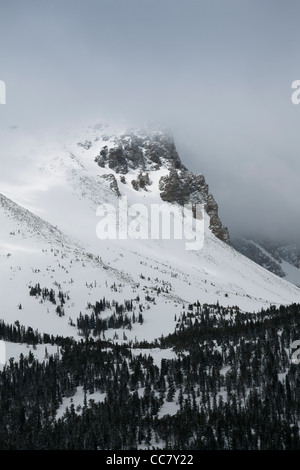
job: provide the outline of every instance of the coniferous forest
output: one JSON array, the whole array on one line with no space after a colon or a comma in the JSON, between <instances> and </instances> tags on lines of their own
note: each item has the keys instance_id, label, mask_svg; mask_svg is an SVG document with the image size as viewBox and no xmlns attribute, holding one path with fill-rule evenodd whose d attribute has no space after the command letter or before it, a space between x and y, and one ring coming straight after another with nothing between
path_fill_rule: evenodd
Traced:
<instances>
[{"instance_id":1,"label":"coniferous forest","mask_svg":"<svg viewBox=\"0 0 300 470\"><path fill-rule=\"evenodd\" d=\"M103 339L103 330L117 326L125 331L132 324L131 305L129 301L126 310L117 305L115 316L106 322L99 322L105 307L105 301L90 307L90 315L78 317L77 327L81 333L81 340L38 333L17 323L11 326L0 321L0 340L45 346L45 359L39 362L30 351L26 356L21 354L18 360L10 359L0 372L0 450L58 449L79 450L167 449L172 450L281 450L300 449L300 368L293 342L300 339L300 304L270 308L257 313L240 312L239 307L225 308L217 305L202 305L198 302L183 307L179 318L174 318L174 333L150 343L142 342L123 344L108 342ZM79 387L83 392L82 405L76 406L71 402L58 417L57 412L66 399L74 396ZM154 362L152 348L173 349L173 359L162 359L159 365ZM47 354L48 344L57 347L55 354ZM93 400L93 394L101 393L102 400ZM133 321L143 321L141 316Z\"/></svg>"}]
</instances>

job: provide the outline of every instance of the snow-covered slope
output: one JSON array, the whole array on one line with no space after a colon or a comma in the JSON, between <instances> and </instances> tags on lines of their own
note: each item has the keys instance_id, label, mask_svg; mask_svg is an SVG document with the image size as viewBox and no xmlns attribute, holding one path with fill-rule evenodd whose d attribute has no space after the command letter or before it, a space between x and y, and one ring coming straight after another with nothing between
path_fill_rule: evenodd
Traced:
<instances>
[{"instance_id":1,"label":"snow-covered slope","mask_svg":"<svg viewBox=\"0 0 300 470\"><path fill-rule=\"evenodd\" d=\"M200 250L186 250L186 239L113 239L98 239L96 229L100 218L97 214L97 207L105 202L118 208L120 201L126 199L128 207L138 203L150 213L151 204L162 204L160 184L161 178L168 175L174 163L160 154L160 165L152 164L147 157L134 168L129 166L124 174L102 162L102 166L95 161L104 147L113 148L121 144L115 131L100 125L80 129L78 133L62 133L54 138L49 136L38 137L36 143L22 141L22 132L15 130L14 141L18 140L19 146L7 144L6 153L10 160L2 158L1 164L6 178L1 182L0 211L0 244L1 318L10 324L16 321L44 332L77 337L76 320L80 314L90 313L89 306L104 298L112 304L104 316L112 313L114 304L132 300L136 312L143 311L143 324L137 322L126 332L107 330L106 339L121 341L139 339L151 340L174 331L174 315L182 309L182 305L198 300L202 303L217 303L224 306L235 305L246 311L255 311L270 304L278 305L299 302L300 292L298 288L256 264L216 237L209 228L210 218L205 214L204 244ZM47 298L29 295L31 288L37 285L55 292L56 305ZM142 171L148 182L145 186L135 186L131 181L138 181ZM64 298L63 306L58 302L61 294ZM62 316L57 309L59 305L63 308Z\"/></svg>"},{"instance_id":2,"label":"snow-covered slope","mask_svg":"<svg viewBox=\"0 0 300 470\"><path fill-rule=\"evenodd\" d=\"M298 243L288 241L264 239L259 237L253 237L249 238L243 237L235 237L232 241L233 246L240 252L265 268L299 287L300 285L300 248Z\"/></svg>"}]
</instances>

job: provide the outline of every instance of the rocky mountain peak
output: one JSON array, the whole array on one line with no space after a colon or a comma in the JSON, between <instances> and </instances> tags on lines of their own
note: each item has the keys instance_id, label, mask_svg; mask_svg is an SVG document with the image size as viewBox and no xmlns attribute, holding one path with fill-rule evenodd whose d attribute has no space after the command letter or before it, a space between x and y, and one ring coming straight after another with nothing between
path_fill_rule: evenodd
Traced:
<instances>
[{"instance_id":1,"label":"rocky mountain peak","mask_svg":"<svg viewBox=\"0 0 300 470\"><path fill-rule=\"evenodd\" d=\"M141 169L156 170L160 168L164 164L170 164L177 168L181 168L182 164L174 143L173 138L169 132L165 131L160 131L130 130L109 140L113 142L113 146L104 145L95 159L99 166L103 167L107 167L115 171L116 173L127 174L129 170Z\"/></svg>"},{"instance_id":2,"label":"rocky mountain peak","mask_svg":"<svg viewBox=\"0 0 300 470\"><path fill-rule=\"evenodd\" d=\"M204 175L200 174L196 175L187 169L182 163L176 148L172 134L164 130L149 131L145 130L130 130L120 135L109 139L101 149L95 160L100 167L109 169L124 176L131 171L139 171L137 178L132 180L132 187L137 190L151 184L146 172L157 171L163 168L169 169L169 174L160 178L159 183L160 196L162 200L170 203L187 204L203 203L210 218L210 228L217 237L229 245L230 241L228 229L223 226L218 214L218 206L206 183Z\"/></svg>"}]
</instances>

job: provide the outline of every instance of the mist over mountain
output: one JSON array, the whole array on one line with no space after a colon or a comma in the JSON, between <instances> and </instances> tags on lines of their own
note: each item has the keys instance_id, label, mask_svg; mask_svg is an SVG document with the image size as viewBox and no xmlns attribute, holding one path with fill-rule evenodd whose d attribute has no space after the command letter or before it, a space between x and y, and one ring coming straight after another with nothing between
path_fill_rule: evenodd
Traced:
<instances>
[{"instance_id":1,"label":"mist over mountain","mask_svg":"<svg viewBox=\"0 0 300 470\"><path fill-rule=\"evenodd\" d=\"M237 250L254 261L280 277L284 278L298 286L300 285L300 243L288 239L284 240L279 238L264 238L259 235L255 236L233 237L231 241L232 246Z\"/></svg>"},{"instance_id":2,"label":"mist over mountain","mask_svg":"<svg viewBox=\"0 0 300 470\"><path fill-rule=\"evenodd\" d=\"M0 128L18 126L35 135L36 130L83 120L116 122L127 121L127 127L143 125L147 121L158 121L171 128L180 154L185 156L185 164L192 172L205 174L211 192L220 205L220 217L231 233L238 235L241 229L258 231L261 235L282 234L287 238L299 233L299 144L298 139L299 107L291 103L292 82L298 78L297 53L299 4L293 0L287 7L278 1L254 1L241 3L230 0L223 4L218 1L128 1L53 1L48 4L32 0L25 3L17 0L10 5L0 4L0 40L5 46L0 79L6 82L7 104L0 108Z\"/></svg>"},{"instance_id":3,"label":"mist over mountain","mask_svg":"<svg viewBox=\"0 0 300 470\"><path fill-rule=\"evenodd\" d=\"M165 456L174 464L199 463L198 450L300 450L299 372L300 304L300 214L299 106L291 101L292 83L299 78L298 53L300 3L294 0L284 4L278 0L225 0L65 0L0 2L0 85L0 450L97 450L99 464L124 463L123 456L129 451L138 458L128 463L142 463L140 451L147 450L143 458Z\"/></svg>"},{"instance_id":4,"label":"mist over mountain","mask_svg":"<svg viewBox=\"0 0 300 470\"><path fill-rule=\"evenodd\" d=\"M248 449L273 448L275 435L277 448L297 448L300 442L299 431L290 425L297 413L297 374L291 359L291 324L296 337L299 330L299 288L242 255L231 246L228 229L223 225L218 213L218 204L210 191L204 174L194 174L185 164L185 158L177 150L176 137L164 129L155 127L120 128L98 121L97 123L40 132L31 137L20 128L8 129L2 133L6 140L0 199L0 268L2 316L0 320L0 336L6 356L1 358L0 380L4 389L0 403L0 446L4 449L93 449L97 450L150 449ZM168 208L160 220L166 225L198 220L193 208L198 202L203 208L201 215L203 233L193 232L194 239L171 236L148 237L153 221L148 219L152 206ZM278 390L284 423L279 432L274 398L274 385ZM273 429L272 440L259 423L265 412ZM219 422L229 414L235 415L232 426L228 420L222 437L218 436ZM127 218L127 235L119 238L120 221L113 214ZM243 437L245 426L251 428L251 436L236 442L236 432ZM197 249L188 249L190 242L198 242ZM258 359L261 364L261 373L257 368ZM249 421L255 410L259 414Z\"/></svg>"}]
</instances>

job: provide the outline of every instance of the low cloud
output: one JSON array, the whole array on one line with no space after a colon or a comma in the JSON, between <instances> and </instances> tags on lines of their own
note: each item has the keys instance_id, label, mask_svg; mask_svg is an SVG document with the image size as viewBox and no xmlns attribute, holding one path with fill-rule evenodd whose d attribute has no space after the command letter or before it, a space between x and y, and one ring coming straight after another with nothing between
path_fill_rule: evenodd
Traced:
<instances>
[{"instance_id":1,"label":"low cloud","mask_svg":"<svg viewBox=\"0 0 300 470\"><path fill-rule=\"evenodd\" d=\"M300 11L299 3L291 0L287 6L278 1L213 1L143 0L59 1L43 2L31 0L25 3L17 0L0 6L0 41L6 45L0 73L7 86L7 104L0 107L0 128L6 129L15 124L32 136L37 129L88 121L126 122L130 125L138 125L150 121L160 122L172 129L183 163L197 173L203 173L218 203L222 220L232 233L255 231L267 233L284 233L290 237L299 233L300 167L298 135L300 108L291 103L291 83L300 77L296 61L299 30L297 22ZM0 156L4 173L7 154L2 141ZM12 131L10 139L16 138Z\"/></svg>"}]
</instances>

